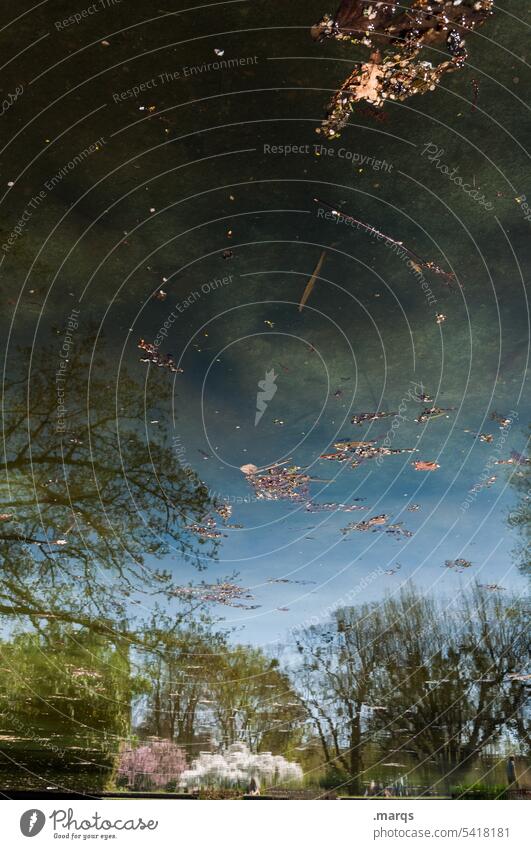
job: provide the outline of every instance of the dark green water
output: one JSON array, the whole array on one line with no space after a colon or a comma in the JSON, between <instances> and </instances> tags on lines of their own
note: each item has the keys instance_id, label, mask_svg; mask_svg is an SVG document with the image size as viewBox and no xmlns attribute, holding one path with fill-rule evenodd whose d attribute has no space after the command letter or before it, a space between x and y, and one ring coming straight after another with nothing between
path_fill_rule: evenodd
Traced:
<instances>
[{"instance_id":1,"label":"dark green water","mask_svg":"<svg viewBox=\"0 0 531 849\"><path fill-rule=\"evenodd\" d=\"M112 564L142 572L165 569L179 585L233 576L253 596L244 609L215 605L209 611L236 629L231 639L275 652L288 633L349 599L378 602L408 580L444 601L460 594L473 580L523 595L527 586L517 549L522 537L507 523L527 489L524 465L491 465L515 452L527 456L529 315L526 288L531 226L521 196L531 197L526 142L529 136L528 2L503 0L492 19L469 40L470 62L426 96L386 105L381 117L367 106L355 112L340 140L324 142L315 132L331 94L366 52L361 47L312 43L308 28L332 8L321 2L235 2L189 9L173 0L162 9L123 0L64 25L73 8L67 3L10 9L7 17L21 16L2 31L3 98L24 89L1 116L2 264L5 471L2 482L2 552L5 568L0 604L5 642L63 616L66 623L131 621L135 613L160 624L156 590L143 596L125 585ZM3 713L5 787L43 785L40 777L89 790L110 778L118 745L141 715L141 685L129 692L112 660L102 693L119 708L80 718L65 696L69 728L54 704L43 729L33 712L16 727L24 698L49 703L50 692L12 665L5 649L3 693L19 700ZM311 472L313 501L347 504L360 497L367 514L308 513L300 503L257 501L239 466L288 459ZM406 410L393 444L419 451L352 468L320 459L339 438L382 440L390 430L391 418L359 428L349 424L354 413L397 410L402 402ZM460 284L451 292L441 277L426 272L433 298L429 301L412 271L383 240L326 218L316 197L341 208L455 274ZM199 516L206 493L186 490L195 473L214 499L234 509L214 557L208 543L197 546L189 527ZM340 532L348 522L383 513L413 532L412 537ZM420 426L414 420L423 408L408 395L412 382L421 383L449 415ZM155 341L180 364L182 375L140 363L139 340ZM259 425L254 426L258 383L274 368L277 389ZM437 147L439 161L483 193L487 210L456 186L427 155ZM68 753L58 766L46 747L28 743L28 728L49 740L57 733ZM302 313L296 308L322 251L327 251L320 277ZM412 460L438 461L439 470L427 474L411 469ZM461 575L443 564L459 557L473 564ZM170 480L170 457L190 473ZM512 420L503 432L489 416L494 411ZM95 774L88 766L95 749L105 753ZM469 433L491 432L494 442L483 445ZM477 483L494 474L497 480L470 495ZM267 583L284 577L309 584ZM79 769L71 745L83 750ZM202 574L191 563L198 548ZM177 605L162 606L171 619Z\"/></svg>"}]
</instances>

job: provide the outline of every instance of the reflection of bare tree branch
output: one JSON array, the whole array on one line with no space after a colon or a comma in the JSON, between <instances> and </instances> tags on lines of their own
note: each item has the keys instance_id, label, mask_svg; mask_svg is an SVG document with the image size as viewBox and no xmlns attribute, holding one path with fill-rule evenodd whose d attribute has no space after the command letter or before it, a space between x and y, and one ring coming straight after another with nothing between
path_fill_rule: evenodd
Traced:
<instances>
[{"instance_id":1,"label":"reflection of bare tree branch","mask_svg":"<svg viewBox=\"0 0 531 849\"><path fill-rule=\"evenodd\" d=\"M359 780L362 752L367 741L377 742L384 753L413 752L420 763L436 761L441 774L456 784L456 778L488 745L496 743L504 734L519 735L524 741L528 734L525 683L513 680L514 673L522 670L527 662L526 607L520 600L489 594L477 588L452 607L446 607L408 587L396 598L388 599L382 604L337 610L331 622L304 631L296 641L302 659L294 677L301 700L321 742L324 758L331 767L340 765L353 787Z\"/></svg>"},{"instance_id":2,"label":"reflection of bare tree branch","mask_svg":"<svg viewBox=\"0 0 531 849\"><path fill-rule=\"evenodd\" d=\"M143 437L143 387L125 373L117 388L116 409L111 404L105 362L92 362L91 383L87 384L90 348L82 344L76 357L70 358L66 394L68 431L56 432L57 402L54 391L55 351L41 351L38 367L24 383L17 372L5 385L3 433L4 441L4 485L1 492L0 553L4 559L4 576L0 584L0 614L59 619L85 625L95 616L115 621L125 620L128 597L172 588L171 574L145 566L146 556L159 558L173 552L200 569L205 558L200 556L199 543L205 548L205 557L215 554L215 544L207 547L189 528L202 521L211 508L206 488L191 471L180 467L162 423L147 445ZM168 393L163 385L156 389L159 410ZM90 394L88 415L83 396Z\"/></svg>"}]
</instances>

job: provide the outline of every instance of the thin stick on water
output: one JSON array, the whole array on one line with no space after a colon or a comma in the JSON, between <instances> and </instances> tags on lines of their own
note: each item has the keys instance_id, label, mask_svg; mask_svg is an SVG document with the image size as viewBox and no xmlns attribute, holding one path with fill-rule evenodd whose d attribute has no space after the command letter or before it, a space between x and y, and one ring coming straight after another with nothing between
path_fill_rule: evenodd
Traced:
<instances>
[{"instance_id":1,"label":"thin stick on water","mask_svg":"<svg viewBox=\"0 0 531 849\"><path fill-rule=\"evenodd\" d=\"M405 246L403 242L395 239L380 231L371 225L345 213L331 204L318 198L314 198L315 202L327 207L331 209L334 215L342 217L364 228L369 232L381 237L392 244L400 246L404 252L408 254L420 267L425 268L440 276L444 277L448 282L448 286L455 278L454 272L447 272L442 269L433 262L424 260L414 251Z\"/></svg>"},{"instance_id":2,"label":"thin stick on water","mask_svg":"<svg viewBox=\"0 0 531 849\"><path fill-rule=\"evenodd\" d=\"M326 255L326 251L322 251L321 255L317 264L306 286L300 301L298 309L301 313L315 285L316 280L319 274L324 261Z\"/></svg>"}]
</instances>

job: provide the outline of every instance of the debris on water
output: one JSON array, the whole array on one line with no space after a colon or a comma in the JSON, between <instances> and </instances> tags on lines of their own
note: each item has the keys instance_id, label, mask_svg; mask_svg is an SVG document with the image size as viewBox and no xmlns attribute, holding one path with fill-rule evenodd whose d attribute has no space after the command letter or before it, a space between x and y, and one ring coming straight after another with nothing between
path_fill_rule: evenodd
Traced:
<instances>
[{"instance_id":1,"label":"debris on water","mask_svg":"<svg viewBox=\"0 0 531 849\"><path fill-rule=\"evenodd\" d=\"M406 509L410 512L415 512L420 510L422 505L414 503L416 504L410 504Z\"/></svg>"},{"instance_id":2,"label":"debris on water","mask_svg":"<svg viewBox=\"0 0 531 849\"><path fill-rule=\"evenodd\" d=\"M299 304L299 312L303 312L302 311L315 285L317 279L319 275L326 255L326 251L323 251L307 284L304 291Z\"/></svg>"},{"instance_id":3,"label":"debris on water","mask_svg":"<svg viewBox=\"0 0 531 849\"><path fill-rule=\"evenodd\" d=\"M431 407L426 407L422 412L416 419L416 423L424 423L434 418L442 416L446 413L455 410L455 407L447 408L442 408L435 406Z\"/></svg>"},{"instance_id":4,"label":"debris on water","mask_svg":"<svg viewBox=\"0 0 531 849\"><path fill-rule=\"evenodd\" d=\"M502 586L495 583L489 583L487 584L478 584L479 588L485 589L489 591L502 591L506 589Z\"/></svg>"},{"instance_id":5,"label":"debris on water","mask_svg":"<svg viewBox=\"0 0 531 849\"><path fill-rule=\"evenodd\" d=\"M227 504L218 504L215 508L215 512L220 516L225 523L231 517L232 513L232 506Z\"/></svg>"},{"instance_id":6,"label":"debris on water","mask_svg":"<svg viewBox=\"0 0 531 849\"><path fill-rule=\"evenodd\" d=\"M465 429L464 432L470 434L476 438L481 442L486 443L492 443L494 438L492 434L486 433L476 433L468 429Z\"/></svg>"},{"instance_id":7,"label":"debris on water","mask_svg":"<svg viewBox=\"0 0 531 849\"><path fill-rule=\"evenodd\" d=\"M227 606L248 609L255 609L259 606L253 605L248 605L245 601L253 599L252 595L247 589L229 582L221 582L211 584L203 583L193 586L186 586L176 587L171 590L171 594L175 597L185 601L196 601L216 603Z\"/></svg>"},{"instance_id":8,"label":"debris on water","mask_svg":"<svg viewBox=\"0 0 531 849\"><path fill-rule=\"evenodd\" d=\"M494 465L531 465L531 458L526 457L520 453L515 451L511 451L511 455L509 459L500 459L495 461Z\"/></svg>"},{"instance_id":9,"label":"debris on water","mask_svg":"<svg viewBox=\"0 0 531 849\"><path fill-rule=\"evenodd\" d=\"M379 447L375 445L375 441L351 441L345 440L334 443L334 447L339 450L320 455L320 459L342 462L350 461L353 468L357 467L362 461L369 460L381 457L415 452L417 448L391 448L384 446Z\"/></svg>"},{"instance_id":10,"label":"debris on water","mask_svg":"<svg viewBox=\"0 0 531 849\"><path fill-rule=\"evenodd\" d=\"M413 536L413 532L406 529L402 527L403 523L399 522L394 524L389 525L386 529L386 533L390 534L397 537L401 536L405 536L406 538L410 538Z\"/></svg>"},{"instance_id":11,"label":"debris on water","mask_svg":"<svg viewBox=\"0 0 531 849\"><path fill-rule=\"evenodd\" d=\"M228 249L224 249L222 252L222 257L224 260L228 260L232 259L234 255L232 250Z\"/></svg>"},{"instance_id":12,"label":"debris on water","mask_svg":"<svg viewBox=\"0 0 531 849\"><path fill-rule=\"evenodd\" d=\"M224 536L221 532L216 529L216 520L211 517L207 517L202 524L198 523L195 523L189 526L189 530L201 538L207 540L218 539Z\"/></svg>"},{"instance_id":13,"label":"debris on water","mask_svg":"<svg viewBox=\"0 0 531 849\"><path fill-rule=\"evenodd\" d=\"M403 101L414 95L423 94L435 90L444 74L461 70L469 56L463 35L482 25L494 11L493 0L472 0L466 4L461 0L437 0L437 4L428 4L426 0L416 0L406 8L394 2L367 3L362 0L342 0L334 16L327 14L311 29L312 38L320 43L330 38L363 46L371 50L368 61L358 63L329 102L326 117L317 131L329 138L337 138L348 123L351 112L362 102L374 107L382 107L386 101ZM447 47L449 58L435 65L419 57L425 45ZM474 88L472 109L476 108L477 92Z\"/></svg>"},{"instance_id":14,"label":"debris on water","mask_svg":"<svg viewBox=\"0 0 531 849\"><path fill-rule=\"evenodd\" d=\"M474 78L471 82L472 86L473 96L472 101L471 112L476 111L477 106L477 102L479 94L479 84L478 80Z\"/></svg>"},{"instance_id":15,"label":"debris on water","mask_svg":"<svg viewBox=\"0 0 531 849\"><path fill-rule=\"evenodd\" d=\"M262 500L288 500L297 501L308 500L310 476L301 471L300 467L295 465L291 466L286 465L288 460L283 463L276 463L262 470L258 470L250 464L245 467L240 467L242 471L251 467L254 471L244 471L248 481L253 488L257 499Z\"/></svg>"},{"instance_id":16,"label":"debris on water","mask_svg":"<svg viewBox=\"0 0 531 849\"><path fill-rule=\"evenodd\" d=\"M391 412L378 411L380 412L368 413L361 413L353 416L351 420L351 424L355 424L360 426L367 422L375 421L386 417L390 417L398 415L397 411Z\"/></svg>"},{"instance_id":17,"label":"debris on water","mask_svg":"<svg viewBox=\"0 0 531 849\"><path fill-rule=\"evenodd\" d=\"M451 283L456 280L456 275L452 272L445 271L432 261L423 260L420 256L406 246L403 241L397 240L380 231L373 226L367 223L357 219L334 206L326 201L319 198L314 198L314 201L319 204L328 207L336 218L337 222L346 221L354 223L357 227L361 227L367 231L369 235L373 235L380 240L382 239L391 244L396 245L415 262L420 269L425 268L446 279L448 285L451 286Z\"/></svg>"},{"instance_id":18,"label":"debris on water","mask_svg":"<svg viewBox=\"0 0 531 849\"><path fill-rule=\"evenodd\" d=\"M384 571L386 575L391 576L401 569L401 565L396 563L395 567Z\"/></svg>"},{"instance_id":19,"label":"debris on water","mask_svg":"<svg viewBox=\"0 0 531 849\"><path fill-rule=\"evenodd\" d=\"M442 313L436 313L435 316L436 323L439 325L446 321L446 317L447 316Z\"/></svg>"},{"instance_id":20,"label":"debris on water","mask_svg":"<svg viewBox=\"0 0 531 849\"><path fill-rule=\"evenodd\" d=\"M222 49L218 48L214 48L214 52L217 56L221 57L223 56L225 51Z\"/></svg>"},{"instance_id":21,"label":"debris on water","mask_svg":"<svg viewBox=\"0 0 531 849\"><path fill-rule=\"evenodd\" d=\"M463 570L472 567L472 562L462 558L458 558L454 560L445 560L444 567L448 568L453 569L458 572L462 572Z\"/></svg>"},{"instance_id":22,"label":"debris on water","mask_svg":"<svg viewBox=\"0 0 531 849\"><path fill-rule=\"evenodd\" d=\"M493 411L490 416L490 419L494 421L499 425L500 429L504 429L510 425L512 421L512 419L502 416L495 411Z\"/></svg>"},{"instance_id":23,"label":"debris on water","mask_svg":"<svg viewBox=\"0 0 531 849\"><path fill-rule=\"evenodd\" d=\"M349 523L346 527L341 529L341 533L345 534L349 533L353 530L362 531L367 531L376 526L384 526L389 519L389 516L385 514L381 514L360 522L355 522Z\"/></svg>"},{"instance_id":24,"label":"debris on water","mask_svg":"<svg viewBox=\"0 0 531 849\"><path fill-rule=\"evenodd\" d=\"M165 292L165 291L161 289L157 291L153 297L158 300L163 301L165 300L167 296L167 292Z\"/></svg>"},{"instance_id":25,"label":"debris on water","mask_svg":"<svg viewBox=\"0 0 531 849\"><path fill-rule=\"evenodd\" d=\"M280 426L283 426L284 424L284 420L283 420L276 418L274 419L273 420L273 424Z\"/></svg>"},{"instance_id":26,"label":"debris on water","mask_svg":"<svg viewBox=\"0 0 531 849\"><path fill-rule=\"evenodd\" d=\"M316 584L316 581L306 580L302 580L283 578L271 578L267 580L267 583L272 584L289 584L308 585L312 585Z\"/></svg>"},{"instance_id":27,"label":"debris on water","mask_svg":"<svg viewBox=\"0 0 531 849\"><path fill-rule=\"evenodd\" d=\"M434 461L423 461L419 460L413 462L412 465L416 471L434 471L440 468L440 465Z\"/></svg>"},{"instance_id":28,"label":"debris on water","mask_svg":"<svg viewBox=\"0 0 531 849\"><path fill-rule=\"evenodd\" d=\"M333 393L333 397L339 400L340 399L343 397L343 392L340 388Z\"/></svg>"},{"instance_id":29,"label":"debris on water","mask_svg":"<svg viewBox=\"0 0 531 849\"><path fill-rule=\"evenodd\" d=\"M494 474L484 481L476 483L469 491L469 492L473 493L481 491L484 488L489 488L493 485L497 478Z\"/></svg>"},{"instance_id":30,"label":"debris on water","mask_svg":"<svg viewBox=\"0 0 531 849\"><path fill-rule=\"evenodd\" d=\"M198 448L197 450L201 455L203 458L204 459L210 459L210 455L206 453L203 449Z\"/></svg>"},{"instance_id":31,"label":"debris on water","mask_svg":"<svg viewBox=\"0 0 531 849\"><path fill-rule=\"evenodd\" d=\"M168 368L171 372L181 374L183 373L183 369L177 366L171 354L161 354L157 346L151 343L147 343L144 339L140 339L137 347L146 352L144 357L140 358L140 362L147 362L160 367Z\"/></svg>"},{"instance_id":32,"label":"debris on water","mask_svg":"<svg viewBox=\"0 0 531 849\"><path fill-rule=\"evenodd\" d=\"M325 503L319 504L309 500L305 505L305 510L308 512L324 512L335 511L352 512L358 510L366 510L367 507L359 505L346 505L342 503Z\"/></svg>"},{"instance_id":33,"label":"debris on water","mask_svg":"<svg viewBox=\"0 0 531 849\"><path fill-rule=\"evenodd\" d=\"M269 320L264 320L264 325L265 323L268 327L273 328L275 325L273 321Z\"/></svg>"}]
</instances>

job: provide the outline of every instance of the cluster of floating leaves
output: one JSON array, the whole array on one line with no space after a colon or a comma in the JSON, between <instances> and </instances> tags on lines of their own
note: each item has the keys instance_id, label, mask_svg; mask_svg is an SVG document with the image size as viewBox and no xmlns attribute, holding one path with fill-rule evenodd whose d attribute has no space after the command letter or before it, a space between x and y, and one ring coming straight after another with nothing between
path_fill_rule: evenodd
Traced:
<instances>
[{"instance_id":1,"label":"cluster of floating leaves","mask_svg":"<svg viewBox=\"0 0 531 849\"><path fill-rule=\"evenodd\" d=\"M463 570L472 567L472 562L462 558L458 558L454 560L445 560L444 566L447 568L452 569L458 572L462 572Z\"/></svg>"},{"instance_id":2,"label":"cluster of floating leaves","mask_svg":"<svg viewBox=\"0 0 531 849\"><path fill-rule=\"evenodd\" d=\"M386 529L386 533L398 537L403 536L407 538L411 538L413 536L413 532L403 527L403 522L393 524L389 525Z\"/></svg>"},{"instance_id":3,"label":"cluster of floating leaves","mask_svg":"<svg viewBox=\"0 0 531 849\"><path fill-rule=\"evenodd\" d=\"M246 475L247 480L253 489L258 500L277 500L308 501L310 476L303 472L300 467L295 465L287 466L281 463L277 463L260 471L254 464L247 464L241 467L241 471Z\"/></svg>"},{"instance_id":4,"label":"cluster of floating leaves","mask_svg":"<svg viewBox=\"0 0 531 849\"><path fill-rule=\"evenodd\" d=\"M336 137L348 122L350 114L357 104L363 101L380 108L387 100L403 101L415 94L422 94L435 89L443 75L460 69L468 58L463 34L482 24L493 11L494 0L441 0L435 5L427 0L414 0L409 7L393 2L368 4L363 0L342 0L334 18L327 14L311 29L314 40L321 42L329 38L364 45L372 50L369 61L359 64L346 79L329 104L327 117L318 131L330 138ZM434 66L430 61L421 60L419 54L425 45L433 46L438 43L445 43L450 55L449 59ZM382 57L379 46L390 48L392 52Z\"/></svg>"},{"instance_id":5,"label":"cluster of floating leaves","mask_svg":"<svg viewBox=\"0 0 531 849\"><path fill-rule=\"evenodd\" d=\"M251 610L261 606L245 603L254 598L247 589L229 582L221 582L212 584L203 583L195 586L177 587L172 590L172 595L175 597L185 601L198 601Z\"/></svg>"},{"instance_id":6,"label":"cluster of floating leaves","mask_svg":"<svg viewBox=\"0 0 531 849\"><path fill-rule=\"evenodd\" d=\"M368 531L370 530L374 532L380 529L387 524L389 517L387 514L380 514L363 521L349 523L346 527L341 529L342 534L347 534L354 530L357 531ZM400 522L389 525L384 531L393 536L398 537L402 536L409 538L413 536L413 532L403 528L403 523Z\"/></svg>"},{"instance_id":7,"label":"cluster of floating leaves","mask_svg":"<svg viewBox=\"0 0 531 849\"><path fill-rule=\"evenodd\" d=\"M226 535L221 532L217 527L217 521L213 516L209 516L200 523L196 523L189 526L189 530L198 536L203 539L218 539ZM224 523L225 527L243 527L240 525L229 525L228 520L232 514L232 506L222 503L217 503L214 508L214 512L220 516Z\"/></svg>"},{"instance_id":8,"label":"cluster of floating leaves","mask_svg":"<svg viewBox=\"0 0 531 849\"><path fill-rule=\"evenodd\" d=\"M138 347L144 351L145 355L139 359L140 361L150 363L160 368L166 368L175 373L183 374L183 369L177 366L172 355L170 354L163 354L159 351L158 347L151 343L146 342L143 338L139 340Z\"/></svg>"},{"instance_id":9,"label":"cluster of floating leaves","mask_svg":"<svg viewBox=\"0 0 531 849\"><path fill-rule=\"evenodd\" d=\"M412 448L398 448L392 449L385 446L377 447L375 440L365 441L342 440L333 444L336 451L327 453L320 455L320 459L341 462L350 462L353 469L360 465L361 461L374 459L378 457L396 455L404 453L412 453L418 449Z\"/></svg>"},{"instance_id":10,"label":"cluster of floating leaves","mask_svg":"<svg viewBox=\"0 0 531 849\"><path fill-rule=\"evenodd\" d=\"M377 420L388 417L393 417L399 414L397 411L391 412L381 411L376 412L368 413L361 413L353 416L351 420L351 424L355 424L360 426L368 422L376 421Z\"/></svg>"},{"instance_id":11,"label":"cluster of floating leaves","mask_svg":"<svg viewBox=\"0 0 531 849\"><path fill-rule=\"evenodd\" d=\"M341 529L342 534L347 534L354 530L359 531L367 531L373 529L377 526L385 525L389 521L389 516L385 514L381 514L370 518L364 521L349 523L346 527Z\"/></svg>"},{"instance_id":12,"label":"cluster of floating leaves","mask_svg":"<svg viewBox=\"0 0 531 849\"><path fill-rule=\"evenodd\" d=\"M416 419L417 423L424 423L429 421L434 418L438 418L455 409L454 407L448 408L441 408L437 406L430 407L426 407L422 412Z\"/></svg>"},{"instance_id":13,"label":"cluster of floating leaves","mask_svg":"<svg viewBox=\"0 0 531 849\"><path fill-rule=\"evenodd\" d=\"M203 539L218 539L224 536L222 532L218 530L216 520L212 517L208 517L201 523L195 523L189 526L189 529L196 535Z\"/></svg>"},{"instance_id":14,"label":"cluster of floating leaves","mask_svg":"<svg viewBox=\"0 0 531 849\"><path fill-rule=\"evenodd\" d=\"M368 509L364 506L355 504L349 505L334 502L322 503L317 503L309 500L305 505L306 512L324 512L337 511L350 512Z\"/></svg>"}]
</instances>

